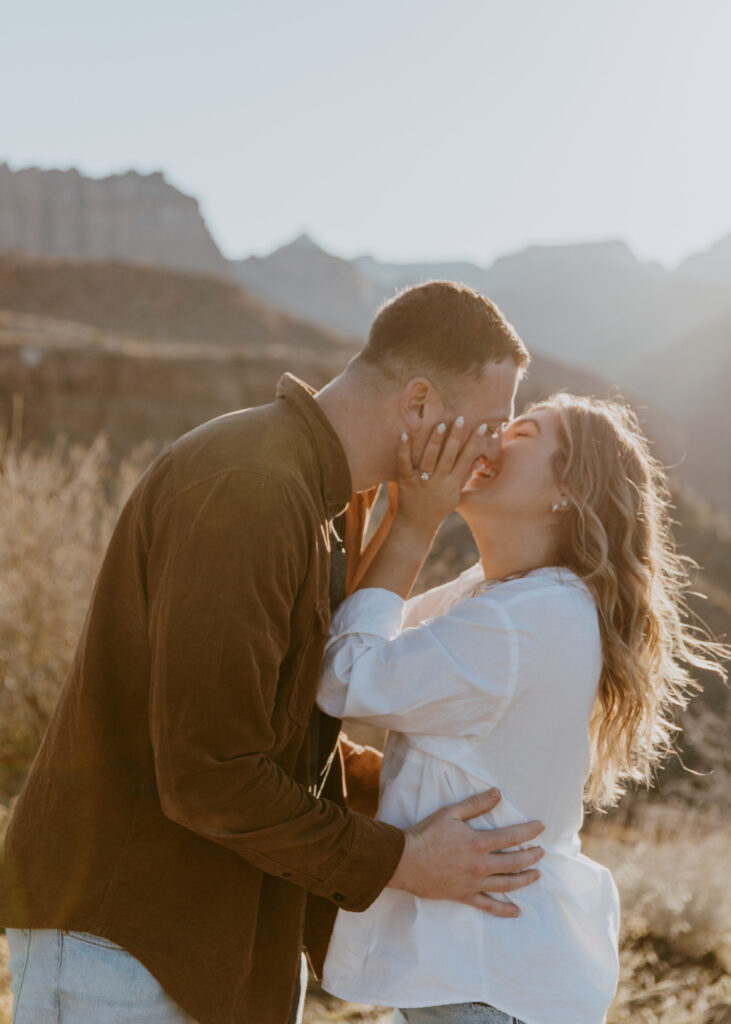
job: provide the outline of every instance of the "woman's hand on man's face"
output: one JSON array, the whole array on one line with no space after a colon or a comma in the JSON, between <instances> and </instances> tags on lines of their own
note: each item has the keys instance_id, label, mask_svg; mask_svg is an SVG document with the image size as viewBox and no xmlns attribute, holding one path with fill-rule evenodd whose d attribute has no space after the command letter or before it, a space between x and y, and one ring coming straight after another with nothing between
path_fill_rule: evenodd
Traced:
<instances>
[{"instance_id":1,"label":"woman's hand on man's face","mask_svg":"<svg viewBox=\"0 0 731 1024\"><path fill-rule=\"evenodd\" d=\"M463 416L454 420L449 428L443 422L434 427L417 466L413 463L412 440L408 434L402 433L398 448L399 490L398 516L413 529L433 533L458 504L462 490L472 471L475 460L484 449L487 424L481 424L466 438Z\"/></svg>"}]
</instances>

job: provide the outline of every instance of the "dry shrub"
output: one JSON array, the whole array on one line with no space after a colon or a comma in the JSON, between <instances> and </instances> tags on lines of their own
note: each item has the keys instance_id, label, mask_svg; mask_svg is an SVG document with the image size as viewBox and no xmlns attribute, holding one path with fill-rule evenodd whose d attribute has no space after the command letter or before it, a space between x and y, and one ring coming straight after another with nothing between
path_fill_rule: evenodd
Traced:
<instances>
[{"instance_id":1,"label":"dry shrub","mask_svg":"<svg viewBox=\"0 0 731 1024\"><path fill-rule=\"evenodd\" d=\"M622 914L621 939L621 974L618 992L608 1019L610 1024L727 1024L731 1021L731 878L728 871L728 851L731 840L731 828L726 820L694 814L687 807L646 807L642 828L625 829L611 822L592 822L584 846L587 854L611 868L620 891Z\"/></svg>"},{"instance_id":2,"label":"dry shrub","mask_svg":"<svg viewBox=\"0 0 731 1024\"><path fill-rule=\"evenodd\" d=\"M138 450L120 464L111 463L106 440L100 437L89 446L69 445L62 439L49 451L33 446L24 448L12 441L0 440L0 589L0 796L10 794L18 787L34 755L53 710L75 648L98 567L121 505L151 453L149 446Z\"/></svg>"}]
</instances>

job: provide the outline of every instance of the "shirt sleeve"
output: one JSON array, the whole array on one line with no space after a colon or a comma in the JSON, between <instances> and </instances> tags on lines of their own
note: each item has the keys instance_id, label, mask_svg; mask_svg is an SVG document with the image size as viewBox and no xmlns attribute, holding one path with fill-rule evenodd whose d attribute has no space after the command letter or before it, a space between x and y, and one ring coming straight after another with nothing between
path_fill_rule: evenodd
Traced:
<instances>
[{"instance_id":1,"label":"shirt sleeve","mask_svg":"<svg viewBox=\"0 0 731 1024\"><path fill-rule=\"evenodd\" d=\"M518 672L517 630L504 606L483 596L461 601L445 613L411 628L402 629L405 602L392 592L375 588L358 591L343 603L333 619L318 692L318 705L329 714L346 719L359 719L386 729L407 733L431 735L484 735L491 730L507 708L515 689Z\"/></svg>"},{"instance_id":2,"label":"shirt sleeve","mask_svg":"<svg viewBox=\"0 0 731 1024\"><path fill-rule=\"evenodd\" d=\"M416 626L422 621L444 613L456 602L456 593L466 579L473 578L475 582L484 578L479 564L470 567L455 578L407 599L404 606L403 619L403 627Z\"/></svg>"},{"instance_id":3,"label":"shirt sleeve","mask_svg":"<svg viewBox=\"0 0 731 1024\"><path fill-rule=\"evenodd\" d=\"M150 731L162 810L172 820L207 839L227 847L260 870L283 877L350 910L364 910L388 882L403 852L404 834L314 796L287 773L271 756L276 740L273 719L281 669L289 651L291 613L307 567L313 537L301 510L303 502L284 482L255 474L239 472L225 474L176 496L168 512L169 520L159 539L151 540L148 575L151 662Z\"/></svg>"}]
</instances>

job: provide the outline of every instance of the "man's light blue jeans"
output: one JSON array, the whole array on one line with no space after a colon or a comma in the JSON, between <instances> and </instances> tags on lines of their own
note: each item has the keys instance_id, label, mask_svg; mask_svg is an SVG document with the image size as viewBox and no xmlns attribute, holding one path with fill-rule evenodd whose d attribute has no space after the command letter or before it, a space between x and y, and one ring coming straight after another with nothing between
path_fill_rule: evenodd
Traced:
<instances>
[{"instance_id":1,"label":"man's light blue jeans","mask_svg":"<svg viewBox=\"0 0 731 1024\"><path fill-rule=\"evenodd\" d=\"M12 1024L195 1024L194 1020L169 997L149 971L128 952L105 938L81 932L38 929L28 930L7 929L10 954L9 969L11 973L14 1002ZM307 984L306 961L303 957L289 1024L301 1022Z\"/></svg>"},{"instance_id":2,"label":"man's light blue jeans","mask_svg":"<svg viewBox=\"0 0 731 1024\"><path fill-rule=\"evenodd\" d=\"M105 938L81 932L39 929L27 930L7 930L10 953L9 968L13 978L12 987L14 999L12 1024L137 1024L194 1024L193 1019L169 997L148 970L128 952Z\"/></svg>"}]
</instances>

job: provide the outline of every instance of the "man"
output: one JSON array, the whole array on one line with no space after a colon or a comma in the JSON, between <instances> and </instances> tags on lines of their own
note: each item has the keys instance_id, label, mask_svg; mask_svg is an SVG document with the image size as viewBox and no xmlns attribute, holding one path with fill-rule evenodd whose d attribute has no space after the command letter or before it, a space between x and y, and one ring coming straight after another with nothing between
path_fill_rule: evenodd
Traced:
<instances>
[{"instance_id":1,"label":"man","mask_svg":"<svg viewBox=\"0 0 731 1024\"><path fill-rule=\"evenodd\" d=\"M61 1015L68 1024L199 1020L200 1024L286 1024L295 990L307 908L307 945L320 955L324 944L313 923L326 928L338 906L363 911L387 884L425 897L462 900L506 917L515 909L489 895L531 883L540 849L499 852L537 837L538 823L480 833L467 822L495 805L495 793L444 809L407 833L345 808L335 745L338 725L312 713L319 668L329 622L331 523L351 497L395 476L396 447L402 431L411 434L417 453L435 426L462 414L474 457L496 458L501 424L511 416L515 387L529 358L519 338L491 302L462 286L435 282L403 292L378 312L366 348L316 397L296 379L284 376L274 404L221 416L177 440L144 474L120 516L97 580L76 657L9 828L0 877L0 923L8 927L17 993L17 1024L45 1024ZM348 528L351 583L358 570L364 497L353 500ZM359 752L350 749L346 760L357 768Z\"/></svg>"}]
</instances>

